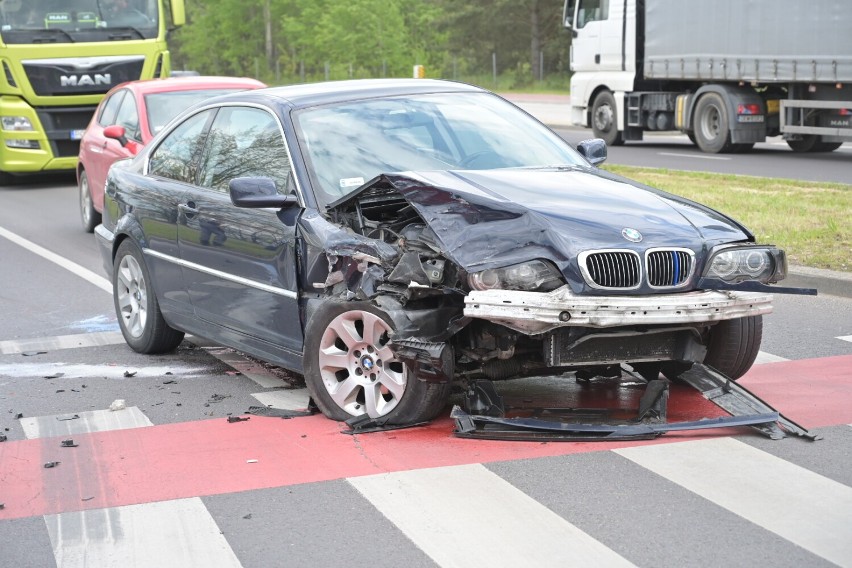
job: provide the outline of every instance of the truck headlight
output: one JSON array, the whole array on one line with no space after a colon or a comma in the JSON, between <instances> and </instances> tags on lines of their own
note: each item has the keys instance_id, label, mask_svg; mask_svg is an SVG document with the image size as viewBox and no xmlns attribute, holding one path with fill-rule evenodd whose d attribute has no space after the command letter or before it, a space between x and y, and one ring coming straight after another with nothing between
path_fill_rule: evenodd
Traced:
<instances>
[{"instance_id":1,"label":"truck headlight","mask_svg":"<svg viewBox=\"0 0 852 568\"><path fill-rule=\"evenodd\" d=\"M468 274L468 283L472 289L477 290L502 289L507 290L540 291L548 291L559 287L564 284L561 274L551 263L541 260L534 260L523 263L495 269L489 269L479 272Z\"/></svg>"},{"instance_id":2,"label":"truck headlight","mask_svg":"<svg viewBox=\"0 0 852 568\"><path fill-rule=\"evenodd\" d=\"M17 116L4 116L0 117L0 121L2 124L2 129L8 131L33 131L34 129L31 122L27 117Z\"/></svg>"},{"instance_id":3,"label":"truck headlight","mask_svg":"<svg viewBox=\"0 0 852 568\"><path fill-rule=\"evenodd\" d=\"M735 246L720 248L712 252L703 277L713 278L732 283L754 280L767 284L776 282L785 278L787 270L786 256L783 250L774 247L746 246L739 247Z\"/></svg>"}]
</instances>

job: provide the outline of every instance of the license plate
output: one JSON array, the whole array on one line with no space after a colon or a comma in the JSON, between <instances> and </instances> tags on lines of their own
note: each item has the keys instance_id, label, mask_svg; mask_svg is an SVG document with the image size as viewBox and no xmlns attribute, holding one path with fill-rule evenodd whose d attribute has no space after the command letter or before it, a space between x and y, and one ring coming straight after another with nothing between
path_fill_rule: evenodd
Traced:
<instances>
[{"instance_id":1,"label":"license plate","mask_svg":"<svg viewBox=\"0 0 852 568\"><path fill-rule=\"evenodd\" d=\"M81 130L77 129L79 130L71 130L70 133L70 139L73 140L81 140L84 134L85 130Z\"/></svg>"},{"instance_id":2,"label":"license plate","mask_svg":"<svg viewBox=\"0 0 852 568\"><path fill-rule=\"evenodd\" d=\"M764 115L738 115L737 121L741 123L760 123L764 122Z\"/></svg>"}]
</instances>

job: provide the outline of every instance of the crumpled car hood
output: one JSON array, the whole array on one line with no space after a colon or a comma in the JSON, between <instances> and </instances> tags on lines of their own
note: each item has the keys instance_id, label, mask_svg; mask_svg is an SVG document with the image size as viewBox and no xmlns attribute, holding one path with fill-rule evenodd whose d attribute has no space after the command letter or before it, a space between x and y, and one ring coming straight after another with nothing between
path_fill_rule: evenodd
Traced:
<instances>
[{"instance_id":1,"label":"crumpled car hood","mask_svg":"<svg viewBox=\"0 0 852 568\"><path fill-rule=\"evenodd\" d=\"M557 264L564 274L579 277L569 261L584 250L617 248L642 251L654 247L685 247L694 250L698 256L716 244L754 239L747 230L731 219L709 208L605 172L589 168L565 170L524 170L438 171L385 174L371 181L355 194L333 204L332 208L349 203L375 189L391 186L408 201L429 226L442 253L469 272L503 266L535 258L546 258ZM621 234L624 228L637 229L643 236L641 243L628 242Z\"/></svg>"}]
</instances>

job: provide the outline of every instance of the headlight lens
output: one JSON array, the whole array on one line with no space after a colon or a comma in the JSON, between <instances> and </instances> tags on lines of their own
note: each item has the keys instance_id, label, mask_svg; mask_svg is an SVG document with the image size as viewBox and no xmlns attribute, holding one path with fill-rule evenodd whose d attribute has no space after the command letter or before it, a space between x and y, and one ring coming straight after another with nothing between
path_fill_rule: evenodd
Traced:
<instances>
[{"instance_id":1,"label":"headlight lens","mask_svg":"<svg viewBox=\"0 0 852 568\"><path fill-rule=\"evenodd\" d=\"M783 250L772 247L742 247L722 249L714 254L708 264L704 276L734 283L750 280L755 280L766 284L776 282L786 277L786 258Z\"/></svg>"},{"instance_id":2,"label":"headlight lens","mask_svg":"<svg viewBox=\"0 0 852 568\"><path fill-rule=\"evenodd\" d=\"M2 116L0 120L2 123L2 129L8 131L33 131L34 129L31 122L27 117L17 116Z\"/></svg>"},{"instance_id":3,"label":"headlight lens","mask_svg":"<svg viewBox=\"0 0 852 568\"><path fill-rule=\"evenodd\" d=\"M547 291L555 289L564 284L561 274L551 263L541 260L535 260L497 269L489 269L468 275L468 283L473 290L503 289L510 290L537 291Z\"/></svg>"}]
</instances>

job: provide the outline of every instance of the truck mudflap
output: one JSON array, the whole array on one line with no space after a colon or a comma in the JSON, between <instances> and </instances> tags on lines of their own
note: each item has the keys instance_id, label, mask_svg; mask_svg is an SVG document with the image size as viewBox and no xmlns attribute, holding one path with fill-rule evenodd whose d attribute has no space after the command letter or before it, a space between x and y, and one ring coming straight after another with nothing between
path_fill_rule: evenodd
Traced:
<instances>
[{"instance_id":1,"label":"truck mudflap","mask_svg":"<svg viewBox=\"0 0 852 568\"><path fill-rule=\"evenodd\" d=\"M455 421L454 434L458 437L500 440L535 441L615 441L652 439L669 432L743 426L750 426L769 438L777 440L792 434L814 441L821 438L784 416L747 389L711 368L701 364L695 364L691 369L681 375L680 379L697 390L708 400L728 412L731 416L670 423L665 421L668 398L668 381L661 379L648 381L635 417L628 419L615 419L611 411L604 409L556 408L537 409L533 416L511 417L512 407L507 405L489 380L473 380L465 396L464 409L459 406L453 408L451 416Z\"/></svg>"}]
</instances>

